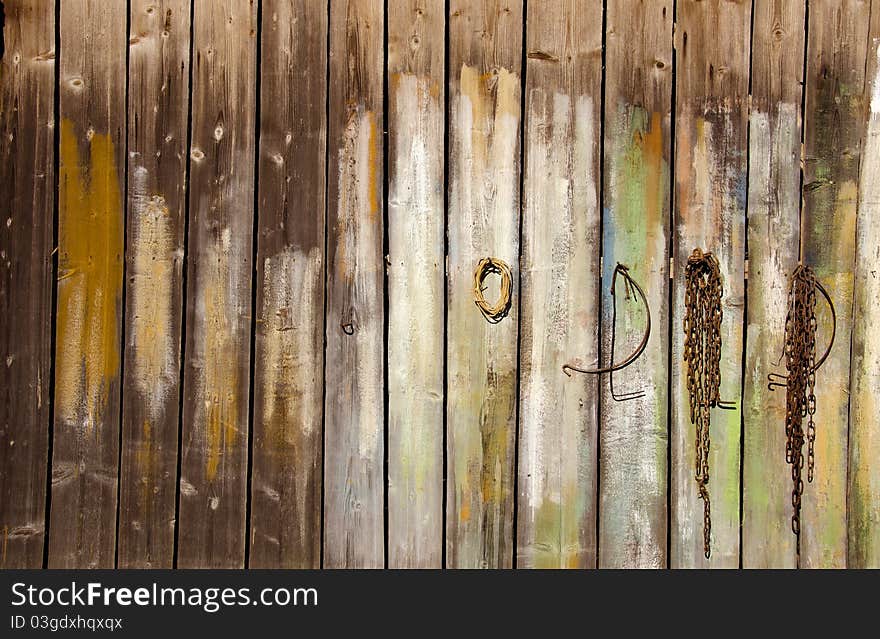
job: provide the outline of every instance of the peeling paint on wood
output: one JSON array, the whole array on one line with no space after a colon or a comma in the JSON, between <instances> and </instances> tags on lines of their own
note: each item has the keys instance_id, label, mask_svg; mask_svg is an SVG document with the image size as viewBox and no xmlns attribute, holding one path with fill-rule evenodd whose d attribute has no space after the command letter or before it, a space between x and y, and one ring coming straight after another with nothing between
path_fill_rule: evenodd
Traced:
<instances>
[{"instance_id":1,"label":"peeling paint on wood","mask_svg":"<svg viewBox=\"0 0 880 639\"><path fill-rule=\"evenodd\" d=\"M383 567L384 563L384 314L382 109L383 45L384 13L380 0L361 2L347 0L332 4L330 23L330 69L329 174L326 347L324 566L331 568Z\"/></svg>"},{"instance_id":2,"label":"peeling paint on wood","mask_svg":"<svg viewBox=\"0 0 880 639\"><path fill-rule=\"evenodd\" d=\"M450 4L449 101L450 150L448 251L447 442L447 567L496 568L513 566L514 449L517 393L517 300L513 302L510 314L498 324L488 324L473 303L473 274L480 259L492 256L511 266L514 296L518 292L520 63L521 57L522 3L503 3L492 0L470 3L455 0Z\"/></svg>"},{"instance_id":3,"label":"peeling paint on wood","mask_svg":"<svg viewBox=\"0 0 880 639\"><path fill-rule=\"evenodd\" d=\"M676 29L677 70L675 199L672 345L671 418L671 567L737 567L739 563L740 490L740 448L742 380L747 133L750 2L707 3L688 1L677 4ZM720 264L724 292L722 304L721 400L736 402L736 410L713 409L711 414L709 468L712 527L711 560L703 556L703 507L694 478L694 427L690 420L683 349L684 279L686 260L695 247L715 254Z\"/></svg>"},{"instance_id":4,"label":"peeling paint on wood","mask_svg":"<svg viewBox=\"0 0 880 639\"><path fill-rule=\"evenodd\" d=\"M517 567L529 568L593 568L596 564L597 378L565 376L562 365L574 361L591 366L598 354L599 251L599 178L601 58L593 54L601 48L601 9L588 2L559 1L531 10L527 48L551 53L529 57L526 94L525 175L523 221L520 422L518 493ZM560 64L546 65L551 58Z\"/></svg>"},{"instance_id":5,"label":"peeling paint on wood","mask_svg":"<svg viewBox=\"0 0 880 639\"><path fill-rule=\"evenodd\" d=\"M389 386L388 481L388 565L393 568L442 568L443 506L443 464L444 226L444 135L443 42L445 19L442 5L421 0L403 0L389 4L388 50L389 98L389 155L388 382Z\"/></svg>"},{"instance_id":6,"label":"peeling paint on wood","mask_svg":"<svg viewBox=\"0 0 880 639\"><path fill-rule=\"evenodd\" d=\"M185 367L178 553L178 567L244 567L248 437L248 399L250 351L255 109L256 5L245 0L220 4L199 0L194 5L193 107L190 158L191 173L186 355Z\"/></svg>"},{"instance_id":7,"label":"peeling paint on wood","mask_svg":"<svg viewBox=\"0 0 880 639\"><path fill-rule=\"evenodd\" d=\"M667 530L668 372L670 189L672 54L672 3L667 0L655 0L644 7L649 19L642 24L633 23L629 3L617 1L608 3L605 106L605 194L603 230L602 334L604 363L609 362L612 322L610 280L617 262L625 264L647 294L653 330L644 354L616 378L616 391L644 391L645 397L619 402L612 400L607 374L600 382L601 395L599 541L599 567L628 567L661 568L667 565ZM617 291L616 361L634 351L643 333L646 319L636 300L628 301ZM651 69L643 76L630 74L633 67Z\"/></svg>"},{"instance_id":8,"label":"peeling paint on wood","mask_svg":"<svg viewBox=\"0 0 880 639\"><path fill-rule=\"evenodd\" d=\"M321 555L321 528L324 301L324 241L326 133L327 7L307 0L273 0L263 3L260 136L257 321L255 341L253 460L249 566L256 568L319 568Z\"/></svg>"},{"instance_id":9,"label":"peeling paint on wood","mask_svg":"<svg viewBox=\"0 0 880 639\"><path fill-rule=\"evenodd\" d=\"M815 394L817 399L814 481L805 485L801 523L802 532L800 566L812 568L845 568L847 555L846 491L851 337L860 149L865 114L863 92L869 21L869 2L861 1L810 4L807 52L803 192L802 251L803 261L814 269L819 280L830 293L837 312L837 334L831 354L816 376ZM830 331L830 317L826 305L820 301L817 306L818 349L823 349Z\"/></svg>"},{"instance_id":10,"label":"peeling paint on wood","mask_svg":"<svg viewBox=\"0 0 880 639\"><path fill-rule=\"evenodd\" d=\"M54 186L55 3L6 0L3 4L5 19L2 36L6 51L0 58L0 241L0 315L4 327L0 332L0 442L0 529L3 535L0 551L0 568L42 568L44 543L46 479L49 422L53 275L52 271Z\"/></svg>"},{"instance_id":11,"label":"peeling paint on wood","mask_svg":"<svg viewBox=\"0 0 880 639\"><path fill-rule=\"evenodd\" d=\"M121 477L119 515L118 566L128 568L170 568L173 564L176 490L182 308L182 284L186 174L186 150L189 83L190 3L185 0L136 0L131 3L129 45L128 220L125 375L127 380L123 389Z\"/></svg>"},{"instance_id":12,"label":"peeling paint on wood","mask_svg":"<svg viewBox=\"0 0 880 639\"><path fill-rule=\"evenodd\" d=\"M769 391L767 374L771 372L786 373L782 357L790 278L798 263L799 239L801 124L801 101L803 70L805 2L801 0L772 1L762 0L755 3L755 26L752 38L752 106L749 123L749 147L748 245L749 251L747 345L744 387L742 564L746 568L788 568L796 566L795 538L791 528L792 509L791 502L792 486L790 468L785 462L785 434L786 390Z\"/></svg>"},{"instance_id":13,"label":"peeling paint on wood","mask_svg":"<svg viewBox=\"0 0 880 639\"><path fill-rule=\"evenodd\" d=\"M115 555L118 465L122 279L124 242L124 206L122 197L125 129L125 5L100 3L96 0L78 0L61 5L60 32L59 231L55 371L55 419L52 470L52 510L50 518L49 566L55 568L113 568Z\"/></svg>"}]
</instances>

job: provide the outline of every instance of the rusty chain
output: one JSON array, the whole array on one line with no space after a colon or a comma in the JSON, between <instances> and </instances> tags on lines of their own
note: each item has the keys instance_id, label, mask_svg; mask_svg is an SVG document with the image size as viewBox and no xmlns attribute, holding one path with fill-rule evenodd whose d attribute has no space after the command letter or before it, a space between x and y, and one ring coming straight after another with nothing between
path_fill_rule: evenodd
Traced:
<instances>
[{"instance_id":1,"label":"rusty chain","mask_svg":"<svg viewBox=\"0 0 880 639\"><path fill-rule=\"evenodd\" d=\"M718 261L712 253L704 253L697 247L688 259L685 271L684 357L687 367L687 388L689 393L691 422L695 427L695 476L698 486L699 496L704 505L703 530L704 553L707 560L711 554L711 512L709 492L710 411L711 407L731 408L727 402L721 401L719 396L721 380L720 370L722 306L723 287Z\"/></svg>"},{"instance_id":2,"label":"rusty chain","mask_svg":"<svg viewBox=\"0 0 880 639\"><path fill-rule=\"evenodd\" d=\"M786 439L785 460L791 466L792 488L792 530L796 537L797 554L800 556L801 508L804 485L802 474L805 463L803 447L806 440L807 446L807 482L813 481L815 462L815 441L816 437L814 417L816 411L815 374L830 352L836 331L836 313L829 295L818 281L813 270L808 266L801 264L793 272L788 294L788 305L784 333L784 356L787 376L770 373L770 390L777 386L786 386L786 406L785 429ZM831 310L834 326L834 330L824 355L817 362L816 355L816 335L818 326L816 316L817 291L824 296ZM804 419L807 423L805 432Z\"/></svg>"}]
</instances>

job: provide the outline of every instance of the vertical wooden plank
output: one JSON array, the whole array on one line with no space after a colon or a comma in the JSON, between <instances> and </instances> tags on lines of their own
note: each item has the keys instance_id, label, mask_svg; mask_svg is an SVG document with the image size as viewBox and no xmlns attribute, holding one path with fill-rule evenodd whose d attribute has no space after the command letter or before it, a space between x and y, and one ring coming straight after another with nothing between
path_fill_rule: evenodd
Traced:
<instances>
[{"instance_id":1,"label":"vertical wooden plank","mask_svg":"<svg viewBox=\"0 0 880 639\"><path fill-rule=\"evenodd\" d=\"M444 109L445 5L427 0L391 0L388 5L389 145L389 266L388 287L389 305L388 382L389 386L388 483L389 567L442 568L443 502L443 427L444 249Z\"/></svg>"},{"instance_id":2,"label":"vertical wooden plank","mask_svg":"<svg viewBox=\"0 0 880 639\"><path fill-rule=\"evenodd\" d=\"M801 116L805 14L805 0L756 0L752 48L748 215L748 242L749 252L747 346L744 386L743 499L742 564L749 568L783 568L796 566L795 538L791 529L791 474L785 462L785 390L770 392L766 375L770 372L784 373L784 363L779 367L783 347L789 280L798 263L799 245Z\"/></svg>"},{"instance_id":3,"label":"vertical wooden plank","mask_svg":"<svg viewBox=\"0 0 880 639\"><path fill-rule=\"evenodd\" d=\"M807 51L802 232L802 260L812 268L831 296L837 310L837 333L832 352L816 376L815 394L817 401L814 481L805 485L801 523L802 528L800 565L804 567L845 567L847 551L846 492L851 332L852 328L853 280L861 135L865 115L863 98L870 6L868 0L810 1ZM817 311L819 348L823 349L830 331L830 316L820 300Z\"/></svg>"},{"instance_id":4,"label":"vertical wooden plank","mask_svg":"<svg viewBox=\"0 0 880 639\"><path fill-rule=\"evenodd\" d=\"M261 112L259 170L259 221L257 271L257 317L255 369L250 567L318 568L320 564L321 519L324 263L326 124L327 8L319 2L272 0L262 3Z\"/></svg>"},{"instance_id":5,"label":"vertical wooden plank","mask_svg":"<svg viewBox=\"0 0 880 639\"><path fill-rule=\"evenodd\" d=\"M447 472L447 564L451 567L511 567L513 559L514 453L517 389L517 344L518 300L514 299L509 315L498 324L489 324L474 304L473 276L480 259L491 256L505 261L511 269L513 296L518 292L520 138L520 75L522 51L522 2L451 0L449 23L449 82L450 170L448 229ZM498 290L486 291L487 299Z\"/></svg>"},{"instance_id":6,"label":"vertical wooden plank","mask_svg":"<svg viewBox=\"0 0 880 639\"><path fill-rule=\"evenodd\" d=\"M54 188L55 5L53 1L7 0L4 4L3 51L0 61L0 263L0 314L3 318L3 328L0 332L0 389L0 512L0 568L37 568L42 567L45 519L51 343L53 222Z\"/></svg>"},{"instance_id":7,"label":"vertical wooden plank","mask_svg":"<svg viewBox=\"0 0 880 639\"><path fill-rule=\"evenodd\" d=\"M248 0L196 0L194 7L194 45L190 166L191 171L186 354L184 392L178 555L178 567L242 567L244 562L247 462L254 169L257 4Z\"/></svg>"},{"instance_id":8,"label":"vertical wooden plank","mask_svg":"<svg viewBox=\"0 0 880 639\"><path fill-rule=\"evenodd\" d=\"M381 0L341 0L331 5L330 30L330 73L328 266L326 336L325 475L324 566L334 568L382 567L384 563L384 441L384 407L383 144L384 12Z\"/></svg>"},{"instance_id":9,"label":"vertical wooden plank","mask_svg":"<svg viewBox=\"0 0 880 639\"><path fill-rule=\"evenodd\" d=\"M129 60L127 265L125 379L123 391L122 445L118 553L118 567L145 568L171 568L173 562L177 469L178 417L186 181L187 125L189 94L190 2L186 0L134 0L130 6Z\"/></svg>"},{"instance_id":10,"label":"vertical wooden plank","mask_svg":"<svg viewBox=\"0 0 880 639\"><path fill-rule=\"evenodd\" d=\"M880 341L875 330L880 322L880 193L877 177L880 173L880 7L873 5L871 11L870 34L866 72L865 99L869 107L865 129L864 153L861 163L854 277L854 313L852 347L848 468L848 568L880 568L880 416Z\"/></svg>"},{"instance_id":11,"label":"vertical wooden plank","mask_svg":"<svg viewBox=\"0 0 880 639\"><path fill-rule=\"evenodd\" d=\"M653 329L644 354L616 378L616 392L644 391L645 397L619 402L612 399L606 378L601 384L599 563L603 567L665 567L667 563L667 510L669 283L672 51L673 3L669 0L653 0L636 6L621 0L608 2L605 107L605 149L602 306L603 318L603 353L609 358L613 314L609 280L618 261L628 266L633 277L646 290ZM617 291L616 361L633 352L642 338L646 319L636 300L626 302L621 290Z\"/></svg>"},{"instance_id":12,"label":"vertical wooden plank","mask_svg":"<svg viewBox=\"0 0 880 639\"><path fill-rule=\"evenodd\" d=\"M550 0L528 5L525 159L522 238L521 370L518 493L517 567L545 568L593 568L596 564L597 378L580 375L565 376L561 366L574 361L591 366L598 354L599 252L599 194L601 119L602 4L586 0Z\"/></svg>"},{"instance_id":13,"label":"vertical wooden plank","mask_svg":"<svg viewBox=\"0 0 880 639\"><path fill-rule=\"evenodd\" d=\"M676 567L738 567L739 559L740 448L742 379L748 88L751 3L745 0L718 2L678 1L675 35L677 81L676 105L674 261L672 343L672 415L671 566ZM694 478L694 427L690 421L686 369L683 359L684 274L687 258L698 247L718 257L724 287L721 368L721 399L736 402L736 410L712 409L709 489L712 521L712 555L709 561L703 555L703 507Z\"/></svg>"},{"instance_id":14,"label":"vertical wooden plank","mask_svg":"<svg viewBox=\"0 0 880 639\"><path fill-rule=\"evenodd\" d=\"M85 0L72 0L62 3L60 17L60 55L59 252L56 333L55 411L49 563L52 568L106 568L114 566L118 470L121 333L124 237L123 187L125 167L126 98L126 38L127 4Z\"/></svg>"}]
</instances>

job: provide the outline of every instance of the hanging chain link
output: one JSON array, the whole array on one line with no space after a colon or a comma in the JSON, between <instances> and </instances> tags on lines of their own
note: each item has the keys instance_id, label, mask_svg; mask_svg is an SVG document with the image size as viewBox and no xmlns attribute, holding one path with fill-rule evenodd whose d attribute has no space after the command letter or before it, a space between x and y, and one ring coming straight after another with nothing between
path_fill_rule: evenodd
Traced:
<instances>
[{"instance_id":1,"label":"hanging chain link","mask_svg":"<svg viewBox=\"0 0 880 639\"><path fill-rule=\"evenodd\" d=\"M695 448L695 478L698 485L699 495L704 504L703 540L705 558L710 558L711 519L709 490L710 408L723 405L719 398L720 384L721 324L723 315L721 303L723 292L719 263L712 253L704 253L698 248L693 251L687 262L685 273L686 286L685 290L684 345L684 356L687 366L687 384L690 402L690 418L696 429Z\"/></svg>"},{"instance_id":2,"label":"hanging chain link","mask_svg":"<svg viewBox=\"0 0 880 639\"><path fill-rule=\"evenodd\" d=\"M797 538L798 555L800 547L800 513L804 486L802 472L804 466L803 447L805 439L804 418L807 422L806 439L808 443L807 462L807 480L812 483L815 463L814 447L815 437L814 415L816 411L815 384L817 319L815 314L817 281L812 268L800 264L794 272L788 294L788 308L785 325L784 353L786 362L787 378L785 431L786 435L786 461L791 465L793 514L792 519L792 529Z\"/></svg>"}]
</instances>

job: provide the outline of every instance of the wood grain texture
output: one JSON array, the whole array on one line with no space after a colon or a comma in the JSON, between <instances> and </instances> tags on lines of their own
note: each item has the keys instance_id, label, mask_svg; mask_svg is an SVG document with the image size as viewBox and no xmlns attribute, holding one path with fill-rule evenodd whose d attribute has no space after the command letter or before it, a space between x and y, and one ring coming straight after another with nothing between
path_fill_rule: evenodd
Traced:
<instances>
[{"instance_id":1,"label":"wood grain texture","mask_svg":"<svg viewBox=\"0 0 880 639\"><path fill-rule=\"evenodd\" d=\"M259 568L320 568L322 464L324 289L324 247L326 131L327 10L320 2L273 0L262 4L260 149L259 154L259 220L257 270L257 319L255 350L253 474L252 478L249 567Z\"/></svg>"},{"instance_id":2,"label":"wood grain texture","mask_svg":"<svg viewBox=\"0 0 880 639\"><path fill-rule=\"evenodd\" d=\"M342 0L331 5L330 28L330 76L328 248L326 343L325 461L324 566L332 568L363 568L384 566L384 370L383 149L384 14L381 0Z\"/></svg>"},{"instance_id":3,"label":"wood grain texture","mask_svg":"<svg viewBox=\"0 0 880 639\"><path fill-rule=\"evenodd\" d=\"M0 403L0 568L40 568L43 564L51 362L54 178L55 14L53 1L9 0L4 2L3 53L0 62L0 260L0 316L4 317L0 336Z\"/></svg>"},{"instance_id":4,"label":"wood grain texture","mask_svg":"<svg viewBox=\"0 0 880 639\"><path fill-rule=\"evenodd\" d=\"M672 52L673 3L669 0L654 0L641 4L637 11L631 2L613 0L608 3L605 104L605 148L602 305L604 358L609 361L612 314L611 277L617 262L625 264L648 297L653 329L644 354L621 374L616 374L616 393L644 391L645 397L619 402L612 400L608 379L601 380L599 566L608 568L667 566L667 486L669 346L669 281ZM642 337L646 319L638 301L617 291L616 361L620 361L634 351Z\"/></svg>"},{"instance_id":5,"label":"wood grain texture","mask_svg":"<svg viewBox=\"0 0 880 639\"><path fill-rule=\"evenodd\" d=\"M189 94L190 3L186 0L135 0L130 6L129 61L127 267L123 407L118 552L119 568L170 568L173 564L177 478L178 417L182 310L182 287L186 202L187 126Z\"/></svg>"},{"instance_id":6,"label":"wood grain texture","mask_svg":"<svg viewBox=\"0 0 880 639\"><path fill-rule=\"evenodd\" d=\"M450 4L449 29L449 158L447 372L447 566L459 568L500 568L512 566L514 541L515 437L517 393L517 347L518 299L513 299L510 314L498 324L489 324L474 304L473 275L480 260L488 256L506 261L512 272L512 295L517 296L519 276L520 77L523 15L521 2L453 0ZM487 290L487 299L498 290Z\"/></svg>"},{"instance_id":7,"label":"wood grain texture","mask_svg":"<svg viewBox=\"0 0 880 639\"><path fill-rule=\"evenodd\" d=\"M388 567L442 568L443 508L443 387L445 230L444 189L444 100L445 12L442 4L428 0L391 0L388 5L389 161L388 229L389 243L388 299L388 420Z\"/></svg>"},{"instance_id":8,"label":"wood grain texture","mask_svg":"<svg viewBox=\"0 0 880 639\"><path fill-rule=\"evenodd\" d=\"M800 565L804 567L845 567L847 554L846 494L851 332L852 328L853 282L861 136L865 115L863 93L870 6L866 0L832 1L810 2L807 53L801 250L803 261L814 269L818 279L830 293L837 312L837 333L832 352L816 376L815 394L817 402L814 482L804 485ZM819 301L817 311L818 328L817 349L823 349L830 333L830 319L826 305Z\"/></svg>"},{"instance_id":9,"label":"wood grain texture","mask_svg":"<svg viewBox=\"0 0 880 639\"><path fill-rule=\"evenodd\" d=\"M597 377L564 375L562 365L574 361L590 367L598 357L599 293L599 225L602 16L602 5L588 0L555 0L530 4L527 19L527 68L522 242L521 365L518 494L517 566L525 568L593 568L596 564Z\"/></svg>"},{"instance_id":10,"label":"wood grain texture","mask_svg":"<svg viewBox=\"0 0 880 639\"><path fill-rule=\"evenodd\" d=\"M126 4L91 0L71 0L60 5L60 38L59 227L59 251L56 329L55 412L50 529L49 566L53 568L113 568L115 552L118 468L124 229L123 193L125 169L126 109L125 98Z\"/></svg>"},{"instance_id":11,"label":"wood grain texture","mask_svg":"<svg viewBox=\"0 0 880 639\"><path fill-rule=\"evenodd\" d=\"M178 545L178 567L241 568L244 564L248 437L248 420L254 172L256 38L257 26L257 5L249 0L196 1L194 7L192 114L190 160L187 317Z\"/></svg>"},{"instance_id":12,"label":"wood grain texture","mask_svg":"<svg viewBox=\"0 0 880 639\"><path fill-rule=\"evenodd\" d=\"M880 324L880 204L880 184L876 178L880 173L880 12L872 6L869 44L867 53L865 101L869 108L865 128L864 151L861 163L854 277L854 315L852 339L848 457L847 566L851 568L880 568L880 416L880 341L875 328Z\"/></svg>"},{"instance_id":13,"label":"wood grain texture","mask_svg":"<svg viewBox=\"0 0 880 639\"><path fill-rule=\"evenodd\" d=\"M743 407L744 419L742 564L748 568L786 568L796 566L796 541L791 529L792 508L791 503L792 484L789 466L785 462L785 390L769 391L767 375L771 372L785 374L782 355L790 278L799 260L800 160L805 0L756 0L752 42L751 101L749 150L748 240L749 254L747 341Z\"/></svg>"},{"instance_id":14,"label":"wood grain texture","mask_svg":"<svg viewBox=\"0 0 880 639\"><path fill-rule=\"evenodd\" d=\"M737 567L739 562L740 468L745 237L747 163L748 89L751 3L746 1L710 2L683 0L676 5L676 102L674 258L671 384L671 567ZM694 478L694 428L689 416L686 365L683 359L684 278L686 262L693 249L698 247L718 257L724 290L723 308L720 399L735 402L736 410L712 409L710 433L709 484L712 523L711 560L703 556L703 507Z\"/></svg>"}]
</instances>

